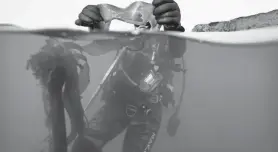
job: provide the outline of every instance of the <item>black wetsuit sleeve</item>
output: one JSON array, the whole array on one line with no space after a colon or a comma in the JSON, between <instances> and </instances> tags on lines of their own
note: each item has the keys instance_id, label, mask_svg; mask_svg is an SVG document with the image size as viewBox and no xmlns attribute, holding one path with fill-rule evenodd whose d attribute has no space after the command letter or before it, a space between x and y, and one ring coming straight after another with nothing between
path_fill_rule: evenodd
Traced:
<instances>
[{"instance_id":1,"label":"black wetsuit sleeve","mask_svg":"<svg viewBox=\"0 0 278 152\"><path fill-rule=\"evenodd\" d=\"M169 51L173 58L179 58L183 56L186 50L186 40L183 38L176 37L172 36L170 36L169 39Z\"/></svg>"},{"instance_id":2,"label":"black wetsuit sleeve","mask_svg":"<svg viewBox=\"0 0 278 152\"><path fill-rule=\"evenodd\" d=\"M169 38L169 48L170 54L171 54L173 58L178 58L182 57L186 50L186 40L182 38L171 36ZM184 27L180 25L180 26L175 27L174 29L172 28L164 28L165 31L170 31L183 32L185 31Z\"/></svg>"}]
</instances>

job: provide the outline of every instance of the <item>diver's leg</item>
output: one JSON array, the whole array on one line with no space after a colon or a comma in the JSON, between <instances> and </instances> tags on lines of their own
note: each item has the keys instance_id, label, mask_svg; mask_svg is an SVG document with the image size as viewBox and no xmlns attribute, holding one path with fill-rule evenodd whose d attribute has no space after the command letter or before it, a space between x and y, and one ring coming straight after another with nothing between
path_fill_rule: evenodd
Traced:
<instances>
[{"instance_id":1,"label":"diver's leg","mask_svg":"<svg viewBox=\"0 0 278 152\"><path fill-rule=\"evenodd\" d=\"M124 141L123 148L123 152L150 152L153 145L156 139L158 131L160 127L162 115L162 107L160 103L156 103L147 108L152 108L152 112L148 115L144 115L144 113L138 112L138 114L131 120L130 125L127 129L127 130Z\"/></svg>"},{"instance_id":2,"label":"diver's leg","mask_svg":"<svg viewBox=\"0 0 278 152\"><path fill-rule=\"evenodd\" d=\"M78 142L78 139L74 144L72 150L72 152L79 152L82 150L86 150L81 152L94 152L91 150L100 151L101 151L102 147L108 142L114 138L124 130L129 123L129 119L127 119L125 112L125 106L122 104L118 102L110 102L108 103L107 103L95 114L93 118L89 123L89 128L86 128L84 134L84 138L80 137L79 140L83 142Z\"/></svg>"}]
</instances>

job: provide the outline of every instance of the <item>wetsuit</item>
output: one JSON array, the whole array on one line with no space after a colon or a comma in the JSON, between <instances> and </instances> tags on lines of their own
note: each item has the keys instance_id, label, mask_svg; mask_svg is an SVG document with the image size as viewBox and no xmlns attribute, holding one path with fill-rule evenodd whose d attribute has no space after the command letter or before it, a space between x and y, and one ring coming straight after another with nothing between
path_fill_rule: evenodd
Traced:
<instances>
[{"instance_id":1,"label":"wetsuit","mask_svg":"<svg viewBox=\"0 0 278 152\"><path fill-rule=\"evenodd\" d=\"M84 142L91 143L100 149L106 144L126 129L126 132L123 144L123 152L150 152L151 149L156 139L158 131L160 127L162 116L162 105L160 101L161 94L159 86L153 93L143 92L135 83L139 83L142 78L142 74L147 73L150 66L149 61L152 51L150 51L152 43L159 38L150 39L141 52L145 53L135 53L131 51L124 54L118 69L109 79L106 88L104 97L105 103L93 117L89 122L89 127L85 129L84 136L86 138L79 139ZM160 62L160 71L164 78L163 83L167 84L169 72L169 68L167 68L168 62L171 62L175 58L181 57L185 51L185 47L184 40L177 38L168 39L165 37L160 39L160 41L165 41L164 49L165 57ZM72 152L80 152L78 139L77 141L73 146ZM89 148L87 150L81 152L92 152Z\"/></svg>"}]
</instances>

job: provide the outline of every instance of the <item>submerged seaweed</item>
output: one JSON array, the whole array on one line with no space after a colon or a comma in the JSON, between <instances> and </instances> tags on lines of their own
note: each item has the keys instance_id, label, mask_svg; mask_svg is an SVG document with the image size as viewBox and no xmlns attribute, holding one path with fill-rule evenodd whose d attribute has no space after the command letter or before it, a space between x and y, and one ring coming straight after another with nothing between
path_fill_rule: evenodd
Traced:
<instances>
[{"instance_id":1,"label":"submerged seaweed","mask_svg":"<svg viewBox=\"0 0 278 152\"><path fill-rule=\"evenodd\" d=\"M46 117L45 125L49 129L50 133L53 132L52 135L54 135L53 128L54 116L52 116L56 108L54 102L63 102L64 106L68 113L71 120L71 133L67 140L73 140L77 132L80 132L83 128L83 122L79 122L80 120L83 121L82 117L84 116L83 109L81 105L81 101L80 92L78 85L78 68L82 69L82 65L78 64L78 60L81 59L87 62L86 57L80 53L82 51L82 47L70 42L61 43L57 40L49 39L51 40L47 40L47 44L41 48L41 50L35 54L31 55L31 56L27 63L27 69L29 69L33 72L33 76L39 81L43 91L43 100ZM54 82L61 84L58 86L53 84L54 79L59 78L59 82ZM60 68L64 69L57 75L55 71ZM56 98L59 93L62 96L61 99Z\"/></svg>"}]
</instances>

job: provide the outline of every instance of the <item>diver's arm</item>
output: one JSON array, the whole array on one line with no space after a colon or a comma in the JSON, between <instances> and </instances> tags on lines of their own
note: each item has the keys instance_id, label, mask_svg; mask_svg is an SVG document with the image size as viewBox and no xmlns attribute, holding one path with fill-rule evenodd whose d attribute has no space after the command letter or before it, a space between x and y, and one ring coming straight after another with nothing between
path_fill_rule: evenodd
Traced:
<instances>
[{"instance_id":1,"label":"diver's arm","mask_svg":"<svg viewBox=\"0 0 278 152\"><path fill-rule=\"evenodd\" d=\"M89 31L92 32L105 32L109 31L110 26L111 22L100 22L97 24L93 26L95 27L89 27Z\"/></svg>"},{"instance_id":2,"label":"diver's arm","mask_svg":"<svg viewBox=\"0 0 278 152\"><path fill-rule=\"evenodd\" d=\"M169 39L169 49L170 53L173 58L179 58L183 56L186 50L186 40L182 38L171 36Z\"/></svg>"},{"instance_id":3,"label":"diver's arm","mask_svg":"<svg viewBox=\"0 0 278 152\"><path fill-rule=\"evenodd\" d=\"M169 40L169 49L171 54L173 58L178 58L182 57L186 50L186 41L185 39L172 36L171 37ZM170 31L183 32L185 31L184 27L180 25L176 25L178 26L164 26L164 30L166 31Z\"/></svg>"},{"instance_id":4,"label":"diver's arm","mask_svg":"<svg viewBox=\"0 0 278 152\"><path fill-rule=\"evenodd\" d=\"M164 30L167 31L172 31L181 32L185 32L185 30L183 26L179 24L180 25L164 25Z\"/></svg>"}]
</instances>

